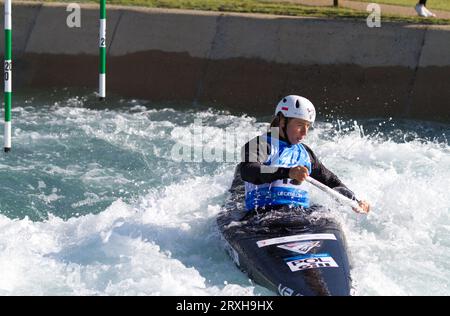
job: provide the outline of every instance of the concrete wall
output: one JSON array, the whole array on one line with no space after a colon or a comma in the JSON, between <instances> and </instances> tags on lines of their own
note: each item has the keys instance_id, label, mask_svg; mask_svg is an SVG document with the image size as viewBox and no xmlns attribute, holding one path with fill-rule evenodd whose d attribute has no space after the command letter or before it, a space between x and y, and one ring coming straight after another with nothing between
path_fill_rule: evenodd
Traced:
<instances>
[{"instance_id":1,"label":"concrete wall","mask_svg":"<svg viewBox=\"0 0 450 316\"><path fill-rule=\"evenodd\" d=\"M139 8L108 6L107 43L108 47L107 82L108 91L128 97L193 104L199 103L251 114L271 115L275 103L284 95L293 93L303 95L311 99L323 116L329 113L358 116L406 117L450 121L450 26L418 26L395 23L383 23L381 28L368 28L364 21L341 21L319 19ZM68 28L66 24L66 5L52 4L21 3L13 6L13 52L14 64L13 89L16 91L23 87L87 87L96 90L98 83L98 6L82 5L81 28Z\"/></svg>"}]
</instances>

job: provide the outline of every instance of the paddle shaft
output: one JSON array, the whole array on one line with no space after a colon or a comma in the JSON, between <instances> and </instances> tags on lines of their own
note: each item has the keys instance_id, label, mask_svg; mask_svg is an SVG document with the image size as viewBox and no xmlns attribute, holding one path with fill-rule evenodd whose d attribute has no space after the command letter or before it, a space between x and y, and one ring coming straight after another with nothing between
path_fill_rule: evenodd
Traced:
<instances>
[{"instance_id":1,"label":"paddle shaft","mask_svg":"<svg viewBox=\"0 0 450 316\"><path fill-rule=\"evenodd\" d=\"M365 213L359 205L357 201L350 199L336 191L330 188L318 181L310 177L306 177L306 181L323 191L330 195L342 203L356 209L358 213Z\"/></svg>"}]
</instances>

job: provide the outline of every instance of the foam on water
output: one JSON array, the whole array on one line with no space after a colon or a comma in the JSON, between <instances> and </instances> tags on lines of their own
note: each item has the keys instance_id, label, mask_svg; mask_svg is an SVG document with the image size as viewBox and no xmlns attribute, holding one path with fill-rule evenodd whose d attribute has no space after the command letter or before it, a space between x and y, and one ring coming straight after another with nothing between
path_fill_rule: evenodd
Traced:
<instances>
[{"instance_id":1,"label":"foam on water","mask_svg":"<svg viewBox=\"0 0 450 316\"><path fill-rule=\"evenodd\" d=\"M228 184L221 174L214 177L199 177L149 193L134 204L128 204L119 199L101 213L70 218L66 221L54 216L43 222L33 222L28 219L13 220L0 216L0 225L2 236L0 243L0 293L14 295L18 294L33 295L193 295L254 295L254 287L233 265L223 251L214 226L214 219L221 205L206 203L210 199L223 194ZM180 189L184 190L185 199L177 201ZM199 199L204 190L209 190L210 194ZM227 280L238 280L230 285ZM227 278L220 273L226 271ZM232 174L225 172L229 179Z\"/></svg>"},{"instance_id":2,"label":"foam on water","mask_svg":"<svg viewBox=\"0 0 450 316\"><path fill-rule=\"evenodd\" d=\"M238 270L223 249L215 223L233 176L235 162L196 162L174 161L171 156L174 147L191 144L197 118L202 118L202 145L194 144L194 149L235 158L245 140L238 137L227 143L224 134L232 128L254 136L268 127L254 118L205 109L175 110L138 101L116 100L123 109L87 108L90 96L44 102L22 100L23 107L14 107L13 152L0 155L0 183L2 190L0 201L0 295L250 295L275 294L251 282L246 275ZM372 203L373 211L368 217L355 214L346 207L339 206L321 192L313 191L312 200L331 206L343 225L353 263L352 275L359 295L450 295L447 282L450 278L450 230L449 207L450 169L449 126L427 122L366 120L355 123L350 121L319 122L306 141L329 169L333 170L352 190Z\"/></svg>"}]
</instances>

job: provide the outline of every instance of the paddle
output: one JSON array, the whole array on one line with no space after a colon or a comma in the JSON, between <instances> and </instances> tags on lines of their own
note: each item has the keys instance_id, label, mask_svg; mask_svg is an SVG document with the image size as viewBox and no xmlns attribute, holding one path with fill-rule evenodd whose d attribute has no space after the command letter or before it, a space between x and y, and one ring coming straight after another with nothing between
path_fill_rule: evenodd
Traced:
<instances>
[{"instance_id":1,"label":"paddle","mask_svg":"<svg viewBox=\"0 0 450 316\"><path fill-rule=\"evenodd\" d=\"M318 181L310 177L306 177L306 181L323 191L330 195L336 199L340 202L345 205L348 205L355 209L357 213L366 214L363 209L359 206L358 202L350 199L336 191L330 188Z\"/></svg>"}]
</instances>

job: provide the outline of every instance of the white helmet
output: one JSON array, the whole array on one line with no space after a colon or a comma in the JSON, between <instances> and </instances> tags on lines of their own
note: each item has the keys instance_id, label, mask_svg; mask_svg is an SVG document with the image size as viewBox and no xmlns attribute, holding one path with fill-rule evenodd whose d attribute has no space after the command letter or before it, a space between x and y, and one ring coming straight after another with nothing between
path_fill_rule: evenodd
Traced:
<instances>
[{"instance_id":1,"label":"white helmet","mask_svg":"<svg viewBox=\"0 0 450 316\"><path fill-rule=\"evenodd\" d=\"M275 111L276 116L280 111L286 118L297 118L305 120L311 123L314 123L316 117L316 113L314 105L307 99L303 97L296 95L290 95L283 98L278 104Z\"/></svg>"}]
</instances>

